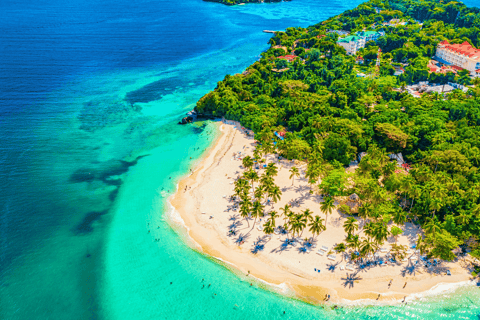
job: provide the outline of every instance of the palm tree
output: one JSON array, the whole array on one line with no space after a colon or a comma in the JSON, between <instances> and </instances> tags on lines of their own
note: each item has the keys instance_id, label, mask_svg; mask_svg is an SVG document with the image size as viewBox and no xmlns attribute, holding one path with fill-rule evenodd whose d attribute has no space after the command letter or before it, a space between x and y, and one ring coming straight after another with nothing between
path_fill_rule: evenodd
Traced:
<instances>
[{"instance_id":1,"label":"palm tree","mask_svg":"<svg viewBox=\"0 0 480 320\"><path fill-rule=\"evenodd\" d=\"M321 210L325 212L326 217L325 222L325 227L327 224L328 214L332 214L333 210L335 206L334 203L334 199L331 197L329 196L325 198L321 205Z\"/></svg>"},{"instance_id":2,"label":"palm tree","mask_svg":"<svg viewBox=\"0 0 480 320\"><path fill-rule=\"evenodd\" d=\"M271 177L274 177L278 174L278 170L277 166L273 163L269 163L267 166L266 170L266 174Z\"/></svg>"},{"instance_id":3,"label":"palm tree","mask_svg":"<svg viewBox=\"0 0 480 320\"><path fill-rule=\"evenodd\" d=\"M390 233L389 234L388 226L381 223L376 223L374 227L374 232L373 236L377 244L382 244L388 237Z\"/></svg>"},{"instance_id":4,"label":"palm tree","mask_svg":"<svg viewBox=\"0 0 480 320\"><path fill-rule=\"evenodd\" d=\"M273 178L266 173L265 173L261 176L260 181L261 183L266 186L270 186L274 184L274 182Z\"/></svg>"},{"instance_id":5,"label":"palm tree","mask_svg":"<svg viewBox=\"0 0 480 320\"><path fill-rule=\"evenodd\" d=\"M289 217L290 211L291 213L290 206L291 205L286 204L283 208L279 209L282 211L283 218L285 222L286 222L286 221Z\"/></svg>"},{"instance_id":6,"label":"palm tree","mask_svg":"<svg viewBox=\"0 0 480 320\"><path fill-rule=\"evenodd\" d=\"M269 189L268 194L271 198L274 203L276 203L280 200L282 193L279 187L276 185Z\"/></svg>"},{"instance_id":7,"label":"palm tree","mask_svg":"<svg viewBox=\"0 0 480 320\"><path fill-rule=\"evenodd\" d=\"M289 171L291 174L289 178L290 179L292 179L292 187L294 184L294 179L295 177L299 177L300 175L299 171L297 167L293 166Z\"/></svg>"},{"instance_id":8,"label":"palm tree","mask_svg":"<svg viewBox=\"0 0 480 320\"><path fill-rule=\"evenodd\" d=\"M373 237L375 233L375 226L373 222L368 222L370 223L365 224L363 228L364 233L368 236L369 239Z\"/></svg>"},{"instance_id":9,"label":"palm tree","mask_svg":"<svg viewBox=\"0 0 480 320\"><path fill-rule=\"evenodd\" d=\"M257 181L258 181L259 177L256 171L250 169L250 170L244 173L245 178L251 181L251 185L253 191L254 189L254 182Z\"/></svg>"},{"instance_id":10,"label":"palm tree","mask_svg":"<svg viewBox=\"0 0 480 320\"><path fill-rule=\"evenodd\" d=\"M354 234L355 230L358 230L358 225L357 220L353 217L348 217L343 226L345 231L349 235L350 235Z\"/></svg>"},{"instance_id":11,"label":"palm tree","mask_svg":"<svg viewBox=\"0 0 480 320\"><path fill-rule=\"evenodd\" d=\"M240 211L241 217L245 219L247 222L249 228L249 223L248 218L252 208L252 204L249 200L245 200L241 202L240 203Z\"/></svg>"},{"instance_id":12,"label":"palm tree","mask_svg":"<svg viewBox=\"0 0 480 320\"><path fill-rule=\"evenodd\" d=\"M398 225L403 225L406 221L407 220L406 213L402 210L399 207L398 209L394 211L393 216L393 222Z\"/></svg>"},{"instance_id":13,"label":"palm tree","mask_svg":"<svg viewBox=\"0 0 480 320\"><path fill-rule=\"evenodd\" d=\"M257 218L263 215L263 211L264 207L258 200L253 203L252 212L252 217L254 217L255 218L254 223L252 227L252 231L255 224Z\"/></svg>"},{"instance_id":14,"label":"palm tree","mask_svg":"<svg viewBox=\"0 0 480 320\"><path fill-rule=\"evenodd\" d=\"M440 231L440 227L436 224L435 220L431 218L427 218L427 222L424 226L425 231L434 235L439 231Z\"/></svg>"},{"instance_id":15,"label":"palm tree","mask_svg":"<svg viewBox=\"0 0 480 320\"><path fill-rule=\"evenodd\" d=\"M275 220L278 216L278 213L277 212L272 210L272 211L269 212L271 222L272 222L273 227L277 226L276 225Z\"/></svg>"},{"instance_id":16,"label":"palm tree","mask_svg":"<svg viewBox=\"0 0 480 320\"><path fill-rule=\"evenodd\" d=\"M291 229L293 234L297 233L297 236L300 232L300 237L303 232L303 231L306 226L306 220L303 215L304 214L292 214L290 219L289 224L291 225Z\"/></svg>"},{"instance_id":17,"label":"palm tree","mask_svg":"<svg viewBox=\"0 0 480 320\"><path fill-rule=\"evenodd\" d=\"M266 191L264 186L263 185L259 185L259 187L258 185L254 192L255 199L260 200L264 194L265 192L266 194L265 190Z\"/></svg>"},{"instance_id":18,"label":"palm tree","mask_svg":"<svg viewBox=\"0 0 480 320\"><path fill-rule=\"evenodd\" d=\"M321 217L317 216L315 216L315 218L311 220L310 224L307 226L311 227L309 229L309 231L311 231L313 236L315 236L315 234L318 236L320 232L325 230L326 229L324 225L323 224L323 220Z\"/></svg>"},{"instance_id":19,"label":"palm tree","mask_svg":"<svg viewBox=\"0 0 480 320\"><path fill-rule=\"evenodd\" d=\"M358 251L358 249L360 245L359 236L357 235L352 235L348 237L347 237L346 241L347 243L347 247L354 249L354 251Z\"/></svg>"},{"instance_id":20,"label":"palm tree","mask_svg":"<svg viewBox=\"0 0 480 320\"><path fill-rule=\"evenodd\" d=\"M397 244L398 236L403 233L403 230L396 226L392 226L391 231L390 231L395 240L395 244L396 242Z\"/></svg>"},{"instance_id":21,"label":"palm tree","mask_svg":"<svg viewBox=\"0 0 480 320\"><path fill-rule=\"evenodd\" d=\"M245 189L248 188L248 180L247 180L243 178L240 178L235 181L235 192L239 197Z\"/></svg>"},{"instance_id":22,"label":"palm tree","mask_svg":"<svg viewBox=\"0 0 480 320\"><path fill-rule=\"evenodd\" d=\"M462 210L456 218L457 223L458 223L462 225L467 225L469 222L471 218L471 217L466 211Z\"/></svg>"},{"instance_id":23,"label":"palm tree","mask_svg":"<svg viewBox=\"0 0 480 320\"><path fill-rule=\"evenodd\" d=\"M436 211L442 208L443 206L444 200L446 197L446 193L444 189L442 188L437 186L430 194L430 209L433 209L432 218L435 216Z\"/></svg>"},{"instance_id":24,"label":"palm tree","mask_svg":"<svg viewBox=\"0 0 480 320\"><path fill-rule=\"evenodd\" d=\"M313 219L312 213L314 213L309 209L307 207L307 209L303 211L303 214L305 218L307 218L308 221L314 220Z\"/></svg>"},{"instance_id":25,"label":"palm tree","mask_svg":"<svg viewBox=\"0 0 480 320\"><path fill-rule=\"evenodd\" d=\"M426 252L427 246L427 245L424 239L421 234L419 234L417 240L416 245L416 249L418 249L422 255L423 254Z\"/></svg>"},{"instance_id":26,"label":"palm tree","mask_svg":"<svg viewBox=\"0 0 480 320\"><path fill-rule=\"evenodd\" d=\"M341 253L342 255L342 263L344 259L344 254L346 250L346 247L344 243L343 242L338 244L334 247L334 249L337 253Z\"/></svg>"},{"instance_id":27,"label":"palm tree","mask_svg":"<svg viewBox=\"0 0 480 320\"><path fill-rule=\"evenodd\" d=\"M249 168L253 167L253 163L254 165L253 159L249 156L245 156L247 157L243 158L242 163L245 169L251 169Z\"/></svg>"},{"instance_id":28,"label":"palm tree","mask_svg":"<svg viewBox=\"0 0 480 320\"><path fill-rule=\"evenodd\" d=\"M268 235L273 233L275 228L275 226L276 225L272 224L272 220L268 220L263 226L264 226L264 233Z\"/></svg>"},{"instance_id":29,"label":"palm tree","mask_svg":"<svg viewBox=\"0 0 480 320\"><path fill-rule=\"evenodd\" d=\"M368 222L368 218L371 216L373 209L370 203L366 203L359 207L358 212L358 216L364 219L365 223Z\"/></svg>"},{"instance_id":30,"label":"palm tree","mask_svg":"<svg viewBox=\"0 0 480 320\"><path fill-rule=\"evenodd\" d=\"M364 238L361 243L360 246L360 251L363 256L365 256L371 253L373 254L373 253L376 249L376 245L368 239Z\"/></svg>"}]
</instances>

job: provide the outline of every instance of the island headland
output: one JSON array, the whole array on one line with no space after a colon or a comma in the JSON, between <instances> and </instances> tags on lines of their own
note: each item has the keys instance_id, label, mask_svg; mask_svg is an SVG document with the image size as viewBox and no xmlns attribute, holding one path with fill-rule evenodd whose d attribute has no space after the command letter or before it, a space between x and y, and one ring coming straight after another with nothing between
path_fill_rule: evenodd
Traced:
<instances>
[{"instance_id":1,"label":"island headland","mask_svg":"<svg viewBox=\"0 0 480 320\"><path fill-rule=\"evenodd\" d=\"M480 199L480 139L480 77L480 41L475 32L479 20L471 19L478 11L462 4L399 0L387 2L371 1L308 28L289 28L284 32L276 32L270 41L271 47L251 66L241 74L229 75L197 103L196 112L214 117L223 117L221 125L222 135L193 174L181 181L171 203L184 222L189 234L205 253L229 263L246 276L254 277L272 284L285 284L303 299L315 303L365 299L406 302L409 295L431 290L442 283L473 283L479 271Z\"/></svg>"}]
</instances>

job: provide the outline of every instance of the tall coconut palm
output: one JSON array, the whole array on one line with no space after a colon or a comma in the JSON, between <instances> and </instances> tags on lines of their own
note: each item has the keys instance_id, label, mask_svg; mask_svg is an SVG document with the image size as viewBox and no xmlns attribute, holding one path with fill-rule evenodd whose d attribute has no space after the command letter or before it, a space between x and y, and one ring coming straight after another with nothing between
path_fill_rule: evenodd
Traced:
<instances>
[{"instance_id":1,"label":"tall coconut palm","mask_svg":"<svg viewBox=\"0 0 480 320\"><path fill-rule=\"evenodd\" d=\"M299 177L300 175L299 171L297 167L293 166L289 171L291 174L289 178L290 179L292 179L292 186L294 185L294 181L295 177Z\"/></svg>"},{"instance_id":2,"label":"tall coconut palm","mask_svg":"<svg viewBox=\"0 0 480 320\"><path fill-rule=\"evenodd\" d=\"M264 230L264 233L268 235L273 233L275 228L275 225L271 223L273 222L271 220L267 220L265 224L263 225L264 227L263 232Z\"/></svg>"},{"instance_id":3,"label":"tall coconut palm","mask_svg":"<svg viewBox=\"0 0 480 320\"><path fill-rule=\"evenodd\" d=\"M399 235L403 233L403 230L396 226L392 226L391 230L390 231L391 235L394 237L395 241L395 243L397 243L398 237Z\"/></svg>"},{"instance_id":4,"label":"tall coconut palm","mask_svg":"<svg viewBox=\"0 0 480 320\"><path fill-rule=\"evenodd\" d=\"M373 237L375 233L375 226L374 222L369 222L368 224L367 222L363 228L363 231L367 236L369 239L373 238Z\"/></svg>"},{"instance_id":5,"label":"tall coconut palm","mask_svg":"<svg viewBox=\"0 0 480 320\"><path fill-rule=\"evenodd\" d=\"M276 186L271 187L268 192L269 197L271 198L274 203L277 203L281 198L282 192L279 187L275 185Z\"/></svg>"},{"instance_id":6,"label":"tall coconut palm","mask_svg":"<svg viewBox=\"0 0 480 320\"><path fill-rule=\"evenodd\" d=\"M248 218L253 206L251 202L247 199L240 202L240 211L241 217L245 219L247 222L248 227L249 227L249 223Z\"/></svg>"},{"instance_id":7,"label":"tall coconut palm","mask_svg":"<svg viewBox=\"0 0 480 320\"><path fill-rule=\"evenodd\" d=\"M431 233L435 238L435 234L440 231L440 227L437 224L434 219L430 218L427 218L427 222L424 226L424 228L427 233Z\"/></svg>"},{"instance_id":8,"label":"tall coconut palm","mask_svg":"<svg viewBox=\"0 0 480 320\"><path fill-rule=\"evenodd\" d=\"M252 168L254 163L252 158L249 156L247 156L243 158L242 163L243 166L246 170Z\"/></svg>"},{"instance_id":9,"label":"tall coconut palm","mask_svg":"<svg viewBox=\"0 0 480 320\"><path fill-rule=\"evenodd\" d=\"M379 223L375 223L374 228L374 232L373 237L376 243L380 245L387 239L390 233L389 234L388 226L383 224L380 221Z\"/></svg>"},{"instance_id":10,"label":"tall coconut palm","mask_svg":"<svg viewBox=\"0 0 480 320\"><path fill-rule=\"evenodd\" d=\"M332 214L333 210L335 206L334 204L335 200L334 201L333 197L328 196L329 197L325 197L324 201L321 204L321 210L325 213L326 217L325 222L325 226L327 226L327 224L328 214Z\"/></svg>"},{"instance_id":11,"label":"tall coconut palm","mask_svg":"<svg viewBox=\"0 0 480 320\"><path fill-rule=\"evenodd\" d=\"M300 237L303 233L303 232L307 225L307 221L308 221L306 217L301 213L296 215L296 220L298 228L299 233L300 231Z\"/></svg>"},{"instance_id":12,"label":"tall coconut palm","mask_svg":"<svg viewBox=\"0 0 480 320\"><path fill-rule=\"evenodd\" d=\"M406 221L407 219L406 212L399 208L395 210L393 214L393 222L398 225L403 225Z\"/></svg>"},{"instance_id":13,"label":"tall coconut palm","mask_svg":"<svg viewBox=\"0 0 480 320\"><path fill-rule=\"evenodd\" d=\"M256 200L258 200L262 199L263 195L267 193L264 186L262 185L258 185L254 192L254 196Z\"/></svg>"},{"instance_id":14,"label":"tall coconut palm","mask_svg":"<svg viewBox=\"0 0 480 320\"><path fill-rule=\"evenodd\" d=\"M278 216L278 213L275 211L273 210L268 213L270 215L270 219L272 222L273 227L277 226L276 225L275 220Z\"/></svg>"},{"instance_id":15,"label":"tall coconut palm","mask_svg":"<svg viewBox=\"0 0 480 320\"><path fill-rule=\"evenodd\" d=\"M366 203L359 207L358 212L358 216L364 219L365 223L367 223L372 213L373 209L371 204L370 203Z\"/></svg>"},{"instance_id":16,"label":"tall coconut palm","mask_svg":"<svg viewBox=\"0 0 480 320\"><path fill-rule=\"evenodd\" d=\"M360 243L359 236L357 235L350 235L352 236L347 237L346 241L347 245L347 247L354 249L354 251L358 251L359 245L360 247Z\"/></svg>"},{"instance_id":17,"label":"tall coconut palm","mask_svg":"<svg viewBox=\"0 0 480 320\"><path fill-rule=\"evenodd\" d=\"M287 204L279 210L283 211L282 212L283 217L285 224L287 220L288 220L290 212L291 212L290 207L291 206Z\"/></svg>"},{"instance_id":18,"label":"tall coconut palm","mask_svg":"<svg viewBox=\"0 0 480 320\"><path fill-rule=\"evenodd\" d=\"M306 226L306 220L303 216L303 214L291 214L290 217L289 221L290 229L292 232L292 236L294 236L295 232L297 235L301 235L301 231L303 234L303 230Z\"/></svg>"},{"instance_id":19,"label":"tall coconut palm","mask_svg":"<svg viewBox=\"0 0 480 320\"><path fill-rule=\"evenodd\" d=\"M259 179L259 177L256 171L250 169L250 170L244 173L245 178L251 181L251 186L252 190L256 190L254 188L254 182L258 181Z\"/></svg>"},{"instance_id":20,"label":"tall coconut palm","mask_svg":"<svg viewBox=\"0 0 480 320\"><path fill-rule=\"evenodd\" d=\"M312 221L313 219L312 213L314 213L309 209L308 208L304 210L303 213L304 217L309 221Z\"/></svg>"},{"instance_id":21,"label":"tall coconut palm","mask_svg":"<svg viewBox=\"0 0 480 320\"><path fill-rule=\"evenodd\" d=\"M268 186L275 184L273 178L266 173L265 173L261 176L260 180L261 184Z\"/></svg>"},{"instance_id":22,"label":"tall coconut palm","mask_svg":"<svg viewBox=\"0 0 480 320\"><path fill-rule=\"evenodd\" d=\"M252 228L252 231L255 225L257 218L263 215L264 206L258 200L254 202L253 203L252 211L251 215L255 218Z\"/></svg>"},{"instance_id":23,"label":"tall coconut palm","mask_svg":"<svg viewBox=\"0 0 480 320\"><path fill-rule=\"evenodd\" d=\"M361 242L360 247L360 251L363 256L367 256L369 254L375 252L376 248L376 247L375 243L366 238L364 238Z\"/></svg>"},{"instance_id":24,"label":"tall coconut palm","mask_svg":"<svg viewBox=\"0 0 480 320\"><path fill-rule=\"evenodd\" d=\"M273 163L269 163L267 166L266 170L266 174L271 177L273 177L277 176L278 172L278 167Z\"/></svg>"},{"instance_id":25,"label":"tall coconut palm","mask_svg":"<svg viewBox=\"0 0 480 320\"><path fill-rule=\"evenodd\" d=\"M358 225L357 220L353 217L348 217L343 226L345 231L348 235L353 235L356 230L358 230Z\"/></svg>"},{"instance_id":26,"label":"tall coconut palm","mask_svg":"<svg viewBox=\"0 0 480 320\"><path fill-rule=\"evenodd\" d=\"M321 217L317 216L315 216L315 218L311 220L310 224L307 226L311 227L309 229L309 231L311 231L313 236L317 235L318 238L319 233L325 230L326 229L324 225L323 224L323 220Z\"/></svg>"},{"instance_id":27,"label":"tall coconut palm","mask_svg":"<svg viewBox=\"0 0 480 320\"><path fill-rule=\"evenodd\" d=\"M346 250L346 247L344 243L343 242L338 244L334 247L334 249L336 252L341 254L342 256L342 263L344 259L344 254Z\"/></svg>"},{"instance_id":28,"label":"tall coconut palm","mask_svg":"<svg viewBox=\"0 0 480 320\"><path fill-rule=\"evenodd\" d=\"M243 190L244 190L249 187L249 185L248 180L247 180L243 178L240 178L235 181L235 193L239 196L242 194Z\"/></svg>"}]
</instances>

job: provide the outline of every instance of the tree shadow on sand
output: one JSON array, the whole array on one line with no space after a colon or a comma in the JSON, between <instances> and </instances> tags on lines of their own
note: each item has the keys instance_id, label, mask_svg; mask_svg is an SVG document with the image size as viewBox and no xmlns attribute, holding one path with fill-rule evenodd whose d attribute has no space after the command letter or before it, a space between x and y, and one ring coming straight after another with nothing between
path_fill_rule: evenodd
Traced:
<instances>
[{"instance_id":1,"label":"tree shadow on sand","mask_svg":"<svg viewBox=\"0 0 480 320\"><path fill-rule=\"evenodd\" d=\"M343 283L344 287L346 287L353 288L354 286L355 281L363 280L361 279L363 278L358 277L356 273L348 274L347 272L347 276L345 278L341 278L342 281L344 281Z\"/></svg>"},{"instance_id":2,"label":"tree shadow on sand","mask_svg":"<svg viewBox=\"0 0 480 320\"><path fill-rule=\"evenodd\" d=\"M336 268L341 262L337 262L333 263L327 264L327 270L332 271L330 272L335 272Z\"/></svg>"},{"instance_id":3,"label":"tree shadow on sand","mask_svg":"<svg viewBox=\"0 0 480 320\"><path fill-rule=\"evenodd\" d=\"M269 237L267 236L261 236L257 237L256 241L254 241L252 250L250 251L254 254L258 253L258 251L262 251L265 249L265 245L267 241L268 243Z\"/></svg>"},{"instance_id":4,"label":"tree shadow on sand","mask_svg":"<svg viewBox=\"0 0 480 320\"><path fill-rule=\"evenodd\" d=\"M247 234L240 233L242 234L239 234L237 239L235 239L235 243L240 246L241 245L245 242L247 241L250 236L247 232Z\"/></svg>"},{"instance_id":5,"label":"tree shadow on sand","mask_svg":"<svg viewBox=\"0 0 480 320\"><path fill-rule=\"evenodd\" d=\"M275 248L270 251L272 253L280 253L284 251L289 251L292 246L290 245L291 243L289 239L284 239L286 240L282 241L279 247Z\"/></svg>"}]
</instances>

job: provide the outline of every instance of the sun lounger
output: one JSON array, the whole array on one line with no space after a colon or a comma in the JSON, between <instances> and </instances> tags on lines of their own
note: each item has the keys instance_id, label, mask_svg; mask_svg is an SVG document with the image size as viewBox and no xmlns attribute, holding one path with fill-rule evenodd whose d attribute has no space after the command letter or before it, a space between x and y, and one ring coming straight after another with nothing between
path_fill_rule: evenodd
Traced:
<instances>
[{"instance_id":1,"label":"sun lounger","mask_svg":"<svg viewBox=\"0 0 480 320\"><path fill-rule=\"evenodd\" d=\"M416 256L412 256L411 258L410 256L410 260L415 261L418 259Z\"/></svg>"},{"instance_id":2,"label":"sun lounger","mask_svg":"<svg viewBox=\"0 0 480 320\"><path fill-rule=\"evenodd\" d=\"M325 252L319 249L319 250L316 251L316 253L322 256L323 256Z\"/></svg>"},{"instance_id":3,"label":"sun lounger","mask_svg":"<svg viewBox=\"0 0 480 320\"><path fill-rule=\"evenodd\" d=\"M326 257L330 260L335 260L336 258L336 256L334 255L329 255Z\"/></svg>"},{"instance_id":4,"label":"sun lounger","mask_svg":"<svg viewBox=\"0 0 480 320\"><path fill-rule=\"evenodd\" d=\"M411 250L407 250L406 252L407 254L411 254L414 252Z\"/></svg>"},{"instance_id":5,"label":"sun lounger","mask_svg":"<svg viewBox=\"0 0 480 320\"><path fill-rule=\"evenodd\" d=\"M324 246L323 246L319 249L324 251L326 251L324 252L328 251L328 247Z\"/></svg>"},{"instance_id":6,"label":"sun lounger","mask_svg":"<svg viewBox=\"0 0 480 320\"><path fill-rule=\"evenodd\" d=\"M381 247L380 252L384 253L388 252L388 249L386 248L382 248Z\"/></svg>"},{"instance_id":7,"label":"sun lounger","mask_svg":"<svg viewBox=\"0 0 480 320\"><path fill-rule=\"evenodd\" d=\"M263 227L260 225L258 225L257 228L258 229L256 230L263 231Z\"/></svg>"},{"instance_id":8,"label":"sun lounger","mask_svg":"<svg viewBox=\"0 0 480 320\"><path fill-rule=\"evenodd\" d=\"M345 268L342 264L340 267L340 270L344 270Z\"/></svg>"},{"instance_id":9,"label":"sun lounger","mask_svg":"<svg viewBox=\"0 0 480 320\"><path fill-rule=\"evenodd\" d=\"M401 262L405 262L409 260L407 258L403 258L401 261Z\"/></svg>"},{"instance_id":10,"label":"sun lounger","mask_svg":"<svg viewBox=\"0 0 480 320\"><path fill-rule=\"evenodd\" d=\"M345 268L347 269L345 270L354 271L353 265L347 265Z\"/></svg>"},{"instance_id":11,"label":"sun lounger","mask_svg":"<svg viewBox=\"0 0 480 320\"><path fill-rule=\"evenodd\" d=\"M275 231L274 229L274 234L277 235L281 234L280 233L277 229Z\"/></svg>"}]
</instances>

